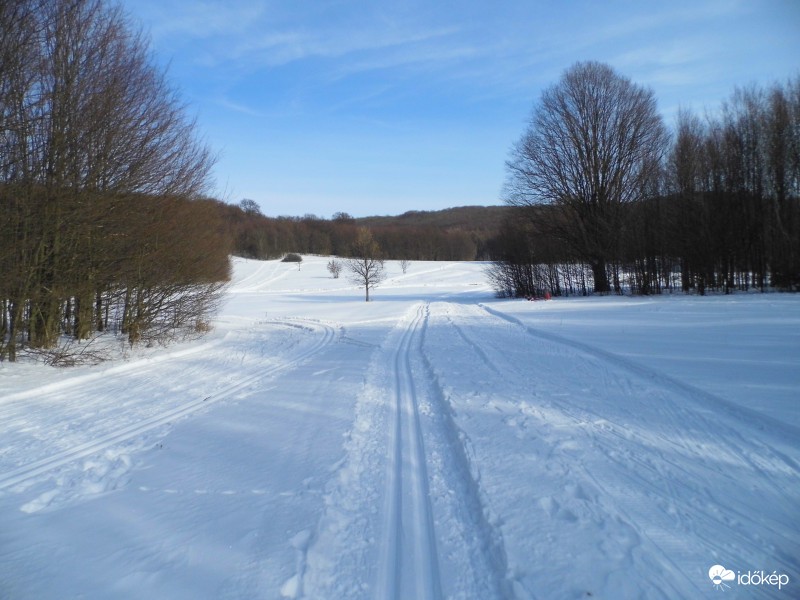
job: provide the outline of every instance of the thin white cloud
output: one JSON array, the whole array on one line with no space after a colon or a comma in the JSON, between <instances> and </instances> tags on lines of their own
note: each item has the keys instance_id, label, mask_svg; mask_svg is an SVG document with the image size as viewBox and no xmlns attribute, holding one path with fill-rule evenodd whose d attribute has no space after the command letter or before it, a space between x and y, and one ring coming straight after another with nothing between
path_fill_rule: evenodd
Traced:
<instances>
[{"instance_id":1,"label":"thin white cloud","mask_svg":"<svg viewBox=\"0 0 800 600\"><path fill-rule=\"evenodd\" d=\"M371 103L399 85L457 86L466 101L521 97L532 100L542 86L556 81L563 70L579 60L593 59L607 62L635 80L661 89L687 87L707 76L702 64L719 59L718 50L730 40L722 27L756 9L738 0L677 0L671 3L639 2L578 3L534 8L526 2L492 7L467 1L459 11L434 3L416 3L286 2L243 0L184 2L157 0L125 0L149 6L145 12L163 17L153 27L155 36L183 54L186 63L203 69L216 83L216 96L226 98L228 109L255 116L261 113L248 98L260 94L270 76L265 70L281 68L272 92L263 95L259 106L270 114L278 107L299 111L337 85L335 106L358 106L363 102ZM358 81L350 90L341 82L368 73L371 82Z\"/></svg>"},{"instance_id":2,"label":"thin white cloud","mask_svg":"<svg viewBox=\"0 0 800 600\"><path fill-rule=\"evenodd\" d=\"M661 9L652 10L652 5L643 6L649 12L641 14L610 20L596 29L597 42L626 36L654 29L663 30L687 24L702 22L719 23L719 20L736 16L748 10L745 4L739 0L707 0L689 3L685 2L678 4L665 3Z\"/></svg>"},{"instance_id":3,"label":"thin white cloud","mask_svg":"<svg viewBox=\"0 0 800 600\"><path fill-rule=\"evenodd\" d=\"M206 39L222 36L236 35L246 31L253 23L261 20L267 12L267 6L263 3L244 0L221 2L207 1L172 3L159 2L145 3L140 9L151 25L151 34L157 39L175 38Z\"/></svg>"},{"instance_id":4,"label":"thin white cloud","mask_svg":"<svg viewBox=\"0 0 800 600\"><path fill-rule=\"evenodd\" d=\"M428 69L435 68L445 64L452 66L453 64L476 58L482 55L482 50L473 46L455 44L451 46L443 45L432 46L426 45L396 49L365 58L353 60L339 66L334 72L334 78L340 78L355 74L411 66L422 67Z\"/></svg>"},{"instance_id":5,"label":"thin white cloud","mask_svg":"<svg viewBox=\"0 0 800 600\"><path fill-rule=\"evenodd\" d=\"M621 69L649 67L676 67L688 65L703 60L713 46L706 40L680 38L667 40L663 42L655 43L645 47L638 47L615 56L612 61L614 65Z\"/></svg>"},{"instance_id":6,"label":"thin white cloud","mask_svg":"<svg viewBox=\"0 0 800 600\"><path fill-rule=\"evenodd\" d=\"M264 117L266 114L243 104L237 103L232 101L227 98L222 97L215 100L216 104L232 111L254 117Z\"/></svg>"},{"instance_id":7,"label":"thin white cloud","mask_svg":"<svg viewBox=\"0 0 800 600\"><path fill-rule=\"evenodd\" d=\"M301 60L313 58L339 58L355 54L371 52L392 51L402 48L412 48L428 42L453 35L457 30L453 28L435 28L420 31L416 29L393 31L385 31L370 28L362 30L326 29L311 31L294 31L255 33L226 50L220 57L221 61L245 62L261 66L280 66Z\"/></svg>"}]
</instances>

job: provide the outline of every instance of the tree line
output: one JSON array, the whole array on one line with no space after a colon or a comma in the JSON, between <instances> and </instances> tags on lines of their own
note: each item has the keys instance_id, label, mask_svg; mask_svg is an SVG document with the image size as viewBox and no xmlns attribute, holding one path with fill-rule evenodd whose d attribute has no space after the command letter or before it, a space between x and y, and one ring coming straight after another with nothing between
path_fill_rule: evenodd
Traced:
<instances>
[{"instance_id":1,"label":"tree line","mask_svg":"<svg viewBox=\"0 0 800 600\"><path fill-rule=\"evenodd\" d=\"M177 93L152 63L144 36L132 29L122 11L99 0L15 0L0 3L0 271L0 359L14 360L21 348L44 350L57 346L62 335L81 341L96 331L114 330L125 334L131 343L201 329L219 296L220 285L228 278L228 238L215 203L204 200L214 159L208 148L197 139L194 121L188 119Z\"/></svg>"},{"instance_id":2,"label":"tree line","mask_svg":"<svg viewBox=\"0 0 800 600\"><path fill-rule=\"evenodd\" d=\"M359 236L359 230L366 226L381 249L382 257L389 259L428 260L475 260L485 248L485 239L489 235L482 235L468 226L447 228L429 224L402 225L385 222L378 224L363 224L369 219L356 219L345 213L335 213L332 219L324 219L313 215L271 218L263 215L255 201L245 199L238 205L219 205L232 242L234 254L247 258L265 259L278 258L289 252L351 257Z\"/></svg>"},{"instance_id":3,"label":"tree line","mask_svg":"<svg viewBox=\"0 0 800 600\"><path fill-rule=\"evenodd\" d=\"M591 62L574 65L559 82L546 90L535 107L528 127L510 155L505 201L516 210L488 246L495 262L488 273L500 295L526 296L624 292L647 294L676 290L698 293L777 289L796 292L800 286L800 76L765 88L754 86L737 89L719 110L702 116L681 109L671 136L657 112L653 93L623 77L605 64Z\"/></svg>"}]
</instances>

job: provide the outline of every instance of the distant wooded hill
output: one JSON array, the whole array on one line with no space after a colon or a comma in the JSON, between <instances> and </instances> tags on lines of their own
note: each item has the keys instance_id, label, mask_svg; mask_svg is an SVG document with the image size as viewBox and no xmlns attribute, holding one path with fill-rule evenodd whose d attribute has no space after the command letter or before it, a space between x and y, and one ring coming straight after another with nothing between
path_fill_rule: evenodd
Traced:
<instances>
[{"instance_id":1,"label":"distant wooded hill","mask_svg":"<svg viewBox=\"0 0 800 600\"><path fill-rule=\"evenodd\" d=\"M499 231L503 221L511 209L505 206L465 206L436 211L410 211L398 216L376 216L356 219L345 213L336 213L332 219L325 219L312 215L301 217L267 217L261 214L255 202L246 200L238 205L219 205L233 242L234 253L239 256L262 259L275 258L290 252L326 255L349 256L359 228L368 228L380 246L384 257L390 259L429 260L476 260L489 259L488 246Z\"/></svg>"},{"instance_id":2,"label":"distant wooded hill","mask_svg":"<svg viewBox=\"0 0 800 600\"><path fill-rule=\"evenodd\" d=\"M498 231L509 211L509 206L463 206L434 211L409 211L397 216L374 216L356 219L357 223L369 227L423 227L432 226L447 230L461 230L485 234L493 234Z\"/></svg>"}]
</instances>

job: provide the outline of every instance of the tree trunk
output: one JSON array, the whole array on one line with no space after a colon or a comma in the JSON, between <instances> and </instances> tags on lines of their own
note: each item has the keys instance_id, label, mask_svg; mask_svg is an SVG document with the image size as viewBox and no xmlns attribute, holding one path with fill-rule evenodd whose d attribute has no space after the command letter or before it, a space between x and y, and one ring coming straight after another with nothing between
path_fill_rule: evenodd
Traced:
<instances>
[{"instance_id":1,"label":"tree trunk","mask_svg":"<svg viewBox=\"0 0 800 600\"><path fill-rule=\"evenodd\" d=\"M611 291L607 272L605 259L600 259L590 262L590 268L591 266L594 282L594 289L595 293L607 294Z\"/></svg>"}]
</instances>

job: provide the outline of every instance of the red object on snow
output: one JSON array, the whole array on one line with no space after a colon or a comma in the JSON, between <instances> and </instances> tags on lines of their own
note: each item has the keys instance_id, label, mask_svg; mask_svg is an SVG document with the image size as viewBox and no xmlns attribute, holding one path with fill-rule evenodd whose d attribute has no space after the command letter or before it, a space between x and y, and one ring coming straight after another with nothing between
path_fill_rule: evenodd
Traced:
<instances>
[{"instance_id":1,"label":"red object on snow","mask_svg":"<svg viewBox=\"0 0 800 600\"><path fill-rule=\"evenodd\" d=\"M544 300L550 300L551 298L551 294L547 290L544 294Z\"/></svg>"}]
</instances>

